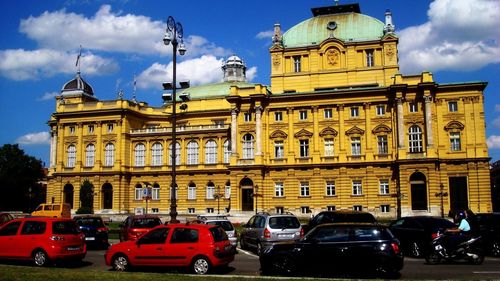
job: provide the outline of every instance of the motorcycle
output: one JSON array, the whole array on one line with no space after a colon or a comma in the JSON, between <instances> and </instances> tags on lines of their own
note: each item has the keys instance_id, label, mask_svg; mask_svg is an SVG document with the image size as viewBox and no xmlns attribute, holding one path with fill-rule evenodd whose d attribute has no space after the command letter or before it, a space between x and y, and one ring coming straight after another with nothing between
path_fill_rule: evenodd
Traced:
<instances>
[{"instance_id":1,"label":"motorcycle","mask_svg":"<svg viewBox=\"0 0 500 281\"><path fill-rule=\"evenodd\" d=\"M483 263L484 259L484 255L483 251L480 246L481 236L467 238L469 239L460 243L452 249L445 249L445 241L449 239L449 235L454 235L446 233L439 233L437 237L431 242L431 246L425 257L426 263L433 265L440 263L442 260L447 261L467 261L475 265L479 265Z\"/></svg>"}]
</instances>

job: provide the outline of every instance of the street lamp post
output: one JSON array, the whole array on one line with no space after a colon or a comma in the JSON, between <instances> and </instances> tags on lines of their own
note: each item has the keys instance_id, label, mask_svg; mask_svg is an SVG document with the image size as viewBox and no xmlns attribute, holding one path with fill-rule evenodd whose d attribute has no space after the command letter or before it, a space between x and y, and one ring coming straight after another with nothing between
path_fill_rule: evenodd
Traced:
<instances>
[{"instance_id":1,"label":"street lamp post","mask_svg":"<svg viewBox=\"0 0 500 281\"><path fill-rule=\"evenodd\" d=\"M440 185L440 192L435 193L436 198L437 197L440 197L440 205L441 217L444 218L444 197L447 197L448 195L448 193L446 192L444 192L444 186L442 182Z\"/></svg>"},{"instance_id":2,"label":"street lamp post","mask_svg":"<svg viewBox=\"0 0 500 281\"><path fill-rule=\"evenodd\" d=\"M173 51L173 56L172 60L173 64L173 74L172 83L163 83L164 90L172 90L172 149L171 153L172 169L171 197L170 210L171 223L177 222L177 209L176 186L177 188L176 179L176 108L176 91L177 87L176 82L176 55L178 50L180 55L185 55L186 49L183 40L183 29L181 23L175 21L173 17L169 15L167 22L167 29L163 40L165 45L172 43Z\"/></svg>"}]
</instances>

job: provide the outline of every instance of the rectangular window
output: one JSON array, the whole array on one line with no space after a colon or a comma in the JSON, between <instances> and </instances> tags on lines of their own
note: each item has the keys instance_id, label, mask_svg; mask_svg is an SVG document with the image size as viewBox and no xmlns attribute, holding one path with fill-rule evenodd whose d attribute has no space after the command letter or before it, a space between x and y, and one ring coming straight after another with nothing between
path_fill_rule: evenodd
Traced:
<instances>
[{"instance_id":1,"label":"rectangular window","mask_svg":"<svg viewBox=\"0 0 500 281\"><path fill-rule=\"evenodd\" d=\"M328 108L329 109L324 109L324 118L327 119L332 119L333 116L332 109Z\"/></svg>"},{"instance_id":2,"label":"rectangular window","mask_svg":"<svg viewBox=\"0 0 500 281\"><path fill-rule=\"evenodd\" d=\"M380 208L381 213L389 213L390 211L390 205L381 205Z\"/></svg>"},{"instance_id":3,"label":"rectangular window","mask_svg":"<svg viewBox=\"0 0 500 281\"><path fill-rule=\"evenodd\" d=\"M460 151L461 149L461 143L460 136L460 132L451 132L450 135L450 139L451 151Z\"/></svg>"},{"instance_id":4,"label":"rectangular window","mask_svg":"<svg viewBox=\"0 0 500 281\"><path fill-rule=\"evenodd\" d=\"M307 214L311 213L309 206L301 206L301 213L303 214Z\"/></svg>"},{"instance_id":5,"label":"rectangular window","mask_svg":"<svg viewBox=\"0 0 500 281\"><path fill-rule=\"evenodd\" d=\"M389 193L389 181L384 179L385 180L379 180L379 191L381 195L388 195Z\"/></svg>"},{"instance_id":6,"label":"rectangular window","mask_svg":"<svg viewBox=\"0 0 500 281\"><path fill-rule=\"evenodd\" d=\"M374 51L373 49L369 49L365 51L366 57L366 66L369 67L373 67L375 65L374 62Z\"/></svg>"},{"instance_id":7,"label":"rectangular window","mask_svg":"<svg viewBox=\"0 0 500 281\"><path fill-rule=\"evenodd\" d=\"M134 199L137 200L142 200L142 188L137 188L137 187L135 188Z\"/></svg>"},{"instance_id":8,"label":"rectangular window","mask_svg":"<svg viewBox=\"0 0 500 281\"><path fill-rule=\"evenodd\" d=\"M284 158L284 142L282 140L276 141L274 143L275 158Z\"/></svg>"},{"instance_id":9,"label":"rectangular window","mask_svg":"<svg viewBox=\"0 0 500 281\"><path fill-rule=\"evenodd\" d=\"M362 181L360 180L353 180L352 183L352 195L362 195Z\"/></svg>"},{"instance_id":10,"label":"rectangular window","mask_svg":"<svg viewBox=\"0 0 500 281\"><path fill-rule=\"evenodd\" d=\"M284 212L284 207L280 206L276 206L278 207L275 207L275 210L277 214L283 214Z\"/></svg>"},{"instance_id":11,"label":"rectangular window","mask_svg":"<svg viewBox=\"0 0 500 281\"><path fill-rule=\"evenodd\" d=\"M301 182L300 185L300 196L305 197L305 196L309 196L310 195L309 190L309 183L307 182Z\"/></svg>"},{"instance_id":12,"label":"rectangular window","mask_svg":"<svg viewBox=\"0 0 500 281\"><path fill-rule=\"evenodd\" d=\"M284 186L282 182L276 182L275 185L275 196L278 197L283 197L284 195Z\"/></svg>"},{"instance_id":13,"label":"rectangular window","mask_svg":"<svg viewBox=\"0 0 500 281\"><path fill-rule=\"evenodd\" d=\"M215 190L215 186L213 186L209 185L208 187L207 185L206 192L206 199L214 199Z\"/></svg>"},{"instance_id":14,"label":"rectangular window","mask_svg":"<svg viewBox=\"0 0 500 281\"><path fill-rule=\"evenodd\" d=\"M332 139L325 139L324 142L324 155L325 157L329 157L334 156L334 140Z\"/></svg>"},{"instance_id":15,"label":"rectangular window","mask_svg":"<svg viewBox=\"0 0 500 281\"><path fill-rule=\"evenodd\" d=\"M299 113L299 120L307 120L308 116L307 118L307 111L305 110L300 110Z\"/></svg>"},{"instance_id":16,"label":"rectangular window","mask_svg":"<svg viewBox=\"0 0 500 281\"><path fill-rule=\"evenodd\" d=\"M295 56L293 57L294 67L294 72L301 72L301 57L299 56Z\"/></svg>"},{"instance_id":17,"label":"rectangular window","mask_svg":"<svg viewBox=\"0 0 500 281\"><path fill-rule=\"evenodd\" d=\"M332 205L328 205L330 206L327 206L327 211L335 211L336 210L336 206Z\"/></svg>"},{"instance_id":18,"label":"rectangular window","mask_svg":"<svg viewBox=\"0 0 500 281\"><path fill-rule=\"evenodd\" d=\"M214 208L206 208L206 212L209 213L214 213Z\"/></svg>"},{"instance_id":19,"label":"rectangular window","mask_svg":"<svg viewBox=\"0 0 500 281\"><path fill-rule=\"evenodd\" d=\"M354 211L363 211L363 206L361 205L354 205L353 208Z\"/></svg>"},{"instance_id":20,"label":"rectangular window","mask_svg":"<svg viewBox=\"0 0 500 281\"><path fill-rule=\"evenodd\" d=\"M153 187L152 192L152 200L160 200L160 189L157 187Z\"/></svg>"},{"instance_id":21,"label":"rectangular window","mask_svg":"<svg viewBox=\"0 0 500 281\"><path fill-rule=\"evenodd\" d=\"M69 129L69 134L72 135L75 133L75 127L74 126L70 126Z\"/></svg>"},{"instance_id":22,"label":"rectangular window","mask_svg":"<svg viewBox=\"0 0 500 281\"><path fill-rule=\"evenodd\" d=\"M351 107L350 110L351 117L359 117L359 108L357 107Z\"/></svg>"},{"instance_id":23,"label":"rectangular window","mask_svg":"<svg viewBox=\"0 0 500 281\"><path fill-rule=\"evenodd\" d=\"M326 196L334 196L336 195L335 186L335 182L333 181L327 181L326 184Z\"/></svg>"},{"instance_id":24,"label":"rectangular window","mask_svg":"<svg viewBox=\"0 0 500 281\"><path fill-rule=\"evenodd\" d=\"M309 140L305 139L306 140L301 140L299 141L300 147L300 157L309 157Z\"/></svg>"},{"instance_id":25,"label":"rectangular window","mask_svg":"<svg viewBox=\"0 0 500 281\"><path fill-rule=\"evenodd\" d=\"M194 214L195 212L195 208L188 208L188 213L190 214Z\"/></svg>"},{"instance_id":26,"label":"rectangular window","mask_svg":"<svg viewBox=\"0 0 500 281\"><path fill-rule=\"evenodd\" d=\"M159 213L159 209L157 208L152 208L152 213Z\"/></svg>"},{"instance_id":27,"label":"rectangular window","mask_svg":"<svg viewBox=\"0 0 500 281\"><path fill-rule=\"evenodd\" d=\"M385 136L377 136L378 154L388 154L388 143L387 136L383 135Z\"/></svg>"},{"instance_id":28,"label":"rectangular window","mask_svg":"<svg viewBox=\"0 0 500 281\"><path fill-rule=\"evenodd\" d=\"M250 122L252 121L252 117L251 113L244 113L244 122Z\"/></svg>"},{"instance_id":29,"label":"rectangular window","mask_svg":"<svg viewBox=\"0 0 500 281\"><path fill-rule=\"evenodd\" d=\"M379 116L384 116L385 114L385 105L377 105L376 108L376 115Z\"/></svg>"},{"instance_id":30,"label":"rectangular window","mask_svg":"<svg viewBox=\"0 0 500 281\"><path fill-rule=\"evenodd\" d=\"M188 198L186 199L191 200L195 200L196 198L196 186L188 186Z\"/></svg>"},{"instance_id":31,"label":"rectangular window","mask_svg":"<svg viewBox=\"0 0 500 281\"><path fill-rule=\"evenodd\" d=\"M114 128L114 125L112 124L108 124L107 127L107 131L108 133L112 133Z\"/></svg>"},{"instance_id":32,"label":"rectangular window","mask_svg":"<svg viewBox=\"0 0 500 281\"><path fill-rule=\"evenodd\" d=\"M458 110L458 103L455 101L452 101L448 102L449 113L450 112L457 112Z\"/></svg>"},{"instance_id":33,"label":"rectangular window","mask_svg":"<svg viewBox=\"0 0 500 281\"><path fill-rule=\"evenodd\" d=\"M94 125L89 125L88 128L88 132L89 134L93 134L94 132Z\"/></svg>"},{"instance_id":34,"label":"rectangular window","mask_svg":"<svg viewBox=\"0 0 500 281\"><path fill-rule=\"evenodd\" d=\"M230 185L226 185L225 188L225 197L226 199L230 199L231 195L231 187Z\"/></svg>"},{"instance_id":35,"label":"rectangular window","mask_svg":"<svg viewBox=\"0 0 500 281\"><path fill-rule=\"evenodd\" d=\"M351 140L351 154L354 156L360 156L361 154L361 141L360 137L352 137Z\"/></svg>"},{"instance_id":36,"label":"rectangular window","mask_svg":"<svg viewBox=\"0 0 500 281\"><path fill-rule=\"evenodd\" d=\"M276 121L278 122L283 121L283 116L282 112L275 112L274 114L275 118L275 122Z\"/></svg>"},{"instance_id":37,"label":"rectangular window","mask_svg":"<svg viewBox=\"0 0 500 281\"><path fill-rule=\"evenodd\" d=\"M413 101L409 102L409 112L413 113L418 112L418 106L417 102Z\"/></svg>"}]
</instances>

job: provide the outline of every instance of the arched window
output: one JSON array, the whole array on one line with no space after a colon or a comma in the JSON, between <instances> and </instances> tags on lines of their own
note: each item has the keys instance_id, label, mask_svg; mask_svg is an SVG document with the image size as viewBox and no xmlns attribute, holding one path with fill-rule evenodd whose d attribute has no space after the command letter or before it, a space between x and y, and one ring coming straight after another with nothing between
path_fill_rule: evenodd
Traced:
<instances>
[{"instance_id":1,"label":"arched window","mask_svg":"<svg viewBox=\"0 0 500 281\"><path fill-rule=\"evenodd\" d=\"M137 184L135 187L134 198L134 200L142 200L142 186L141 184Z\"/></svg>"},{"instance_id":2,"label":"arched window","mask_svg":"<svg viewBox=\"0 0 500 281\"><path fill-rule=\"evenodd\" d=\"M68 184L65 185L63 189L64 203L66 203L70 204L71 208L72 209L73 209L74 195L74 189L73 185L72 185L68 183Z\"/></svg>"},{"instance_id":3,"label":"arched window","mask_svg":"<svg viewBox=\"0 0 500 281\"><path fill-rule=\"evenodd\" d=\"M105 147L105 166L110 167L114 165L114 159L115 147L113 143L107 143Z\"/></svg>"},{"instance_id":4,"label":"arched window","mask_svg":"<svg viewBox=\"0 0 500 281\"><path fill-rule=\"evenodd\" d=\"M159 142L155 142L152 146L152 156L151 154L152 160L151 165L154 166L160 166L164 163L162 162L163 158L163 145L160 143Z\"/></svg>"},{"instance_id":5,"label":"arched window","mask_svg":"<svg viewBox=\"0 0 500 281\"><path fill-rule=\"evenodd\" d=\"M67 149L67 167L71 168L75 167L76 159L76 146L74 145L69 145Z\"/></svg>"},{"instance_id":6,"label":"arched window","mask_svg":"<svg viewBox=\"0 0 500 281\"><path fill-rule=\"evenodd\" d=\"M254 139L252 135L250 134L245 134L243 137L243 159L254 159Z\"/></svg>"},{"instance_id":7,"label":"arched window","mask_svg":"<svg viewBox=\"0 0 500 281\"><path fill-rule=\"evenodd\" d=\"M86 146L86 150L85 153L86 157L85 166L88 167L92 167L94 166L95 154L95 148L94 144L90 144Z\"/></svg>"},{"instance_id":8,"label":"arched window","mask_svg":"<svg viewBox=\"0 0 500 281\"><path fill-rule=\"evenodd\" d=\"M145 165L145 153L146 149L144 144L140 143L135 146L134 153L135 157L133 158L135 159L134 166L139 167L144 167Z\"/></svg>"},{"instance_id":9,"label":"arched window","mask_svg":"<svg viewBox=\"0 0 500 281\"><path fill-rule=\"evenodd\" d=\"M229 163L230 161L231 150L230 141L228 140L226 140L223 145L224 155L223 163Z\"/></svg>"},{"instance_id":10,"label":"arched window","mask_svg":"<svg viewBox=\"0 0 500 281\"><path fill-rule=\"evenodd\" d=\"M199 163L199 146L197 142L195 141L190 141L187 145L187 164L190 165L195 165Z\"/></svg>"},{"instance_id":11,"label":"arched window","mask_svg":"<svg viewBox=\"0 0 500 281\"><path fill-rule=\"evenodd\" d=\"M428 209L427 186L426 179L425 175L419 172L414 172L410 177L411 198L411 202L412 210L426 210Z\"/></svg>"},{"instance_id":12,"label":"arched window","mask_svg":"<svg viewBox=\"0 0 500 281\"><path fill-rule=\"evenodd\" d=\"M230 181L227 181L225 185L225 197L226 199L230 199L231 195L231 186Z\"/></svg>"},{"instance_id":13,"label":"arched window","mask_svg":"<svg viewBox=\"0 0 500 281\"><path fill-rule=\"evenodd\" d=\"M105 183L102 187L101 191L102 193L102 208L105 209L112 209L113 203L113 189L111 184L109 183Z\"/></svg>"},{"instance_id":14,"label":"arched window","mask_svg":"<svg viewBox=\"0 0 500 281\"><path fill-rule=\"evenodd\" d=\"M214 199L215 190L215 186L213 182L208 182L206 189L206 199Z\"/></svg>"},{"instance_id":15,"label":"arched window","mask_svg":"<svg viewBox=\"0 0 500 281\"><path fill-rule=\"evenodd\" d=\"M195 200L196 198L196 184L194 182L190 182L188 186L188 200Z\"/></svg>"},{"instance_id":16,"label":"arched window","mask_svg":"<svg viewBox=\"0 0 500 281\"><path fill-rule=\"evenodd\" d=\"M409 128L409 152L412 153L422 152L423 150L422 137L422 131L420 127L416 125L414 125Z\"/></svg>"},{"instance_id":17,"label":"arched window","mask_svg":"<svg viewBox=\"0 0 500 281\"><path fill-rule=\"evenodd\" d=\"M176 166L180 165L180 145L177 141L176 143L175 148L175 161ZM169 145L169 151L168 149L169 154L168 163L170 165L172 165L172 144Z\"/></svg>"},{"instance_id":18,"label":"arched window","mask_svg":"<svg viewBox=\"0 0 500 281\"><path fill-rule=\"evenodd\" d=\"M153 185L152 192L152 200L160 200L160 187L158 183L154 183Z\"/></svg>"},{"instance_id":19,"label":"arched window","mask_svg":"<svg viewBox=\"0 0 500 281\"><path fill-rule=\"evenodd\" d=\"M217 162L217 143L213 140L208 140L205 146L205 164L216 164Z\"/></svg>"}]
</instances>

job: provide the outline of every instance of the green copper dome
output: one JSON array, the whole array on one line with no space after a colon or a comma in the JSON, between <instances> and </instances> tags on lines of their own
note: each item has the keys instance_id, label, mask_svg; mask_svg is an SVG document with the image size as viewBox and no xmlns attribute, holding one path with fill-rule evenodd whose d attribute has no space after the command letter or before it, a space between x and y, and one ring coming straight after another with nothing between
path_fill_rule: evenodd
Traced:
<instances>
[{"instance_id":1,"label":"green copper dome","mask_svg":"<svg viewBox=\"0 0 500 281\"><path fill-rule=\"evenodd\" d=\"M346 42L350 42L376 40L380 39L384 34L384 23L379 20L369 16L358 13L339 13L335 14L319 15L304 21L296 25L283 34L283 44L285 48L296 47L301 47L319 44L330 37L336 38Z\"/></svg>"}]
</instances>

